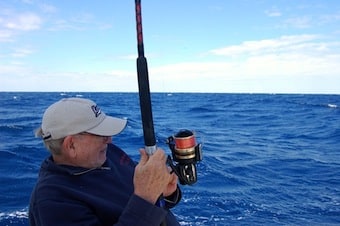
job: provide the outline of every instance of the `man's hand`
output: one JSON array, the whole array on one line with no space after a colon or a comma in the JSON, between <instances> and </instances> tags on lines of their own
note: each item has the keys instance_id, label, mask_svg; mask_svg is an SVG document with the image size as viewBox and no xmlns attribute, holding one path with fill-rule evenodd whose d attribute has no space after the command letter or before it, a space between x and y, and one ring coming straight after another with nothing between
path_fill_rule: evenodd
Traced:
<instances>
[{"instance_id":1,"label":"man's hand","mask_svg":"<svg viewBox=\"0 0 340 226\"><path fill-rule=\"evenodd\" d=\"M133 180L134 182L134 193L140 197L151 203L155 204L157 200L162 194L165 196L172 194L176 190L177 186L177 176L173 174L170 174L166 165L166 161L167 157L162 149L157 149L153 155L149 156L144 149L140 149L141 158L135 169L135 172Z\"/></svg>"},{"instance_id":2,"label":"man's hand","mask_svg":"<svg viewBox=\"0 0 340 226\"><path fill-rule=\"evenodd\" d=\"M170 180L167 187L166 188L163 192L163 196L166 197L171 195L176 191L177 187L178 179L178 177L174 172L170 174ZM171 167L170 170L168 167L169 172L171 171Z\"/></svg>"}]
</instances>

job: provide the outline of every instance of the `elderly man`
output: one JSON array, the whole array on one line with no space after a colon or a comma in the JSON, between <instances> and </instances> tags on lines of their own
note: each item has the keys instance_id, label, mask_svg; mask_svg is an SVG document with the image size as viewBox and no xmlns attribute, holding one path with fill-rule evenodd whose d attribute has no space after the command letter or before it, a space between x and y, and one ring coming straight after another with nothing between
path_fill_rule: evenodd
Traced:
<instances>
[{"instance_id":1,"label":"elderly man","mask_svg":"<svg viewBox=\"0 0 340 226\"><path fill-rule=\"evenodd\" d=\"M174 174L170 174L166 165L166 156L163 150L159 149L152 155L148 156L144 149L140 150L141 158L137 165L118 147L112 143L112 136L121 132L126 127L126 120L108 116L91 100L80 98L65 98L49 106L43 116L41 127L36 131L36 135L42 138L45 146L52 155L42 163L37 183L32 193L29 210L30 225L60 226L73 225L159 225L164 221L169 225L180 225L169 209L176 205L181 200L181 192L177 184L178 177ZM165 201L165 208L158 207L155 203L162 194Z\"/></svg>"}]
</instances>

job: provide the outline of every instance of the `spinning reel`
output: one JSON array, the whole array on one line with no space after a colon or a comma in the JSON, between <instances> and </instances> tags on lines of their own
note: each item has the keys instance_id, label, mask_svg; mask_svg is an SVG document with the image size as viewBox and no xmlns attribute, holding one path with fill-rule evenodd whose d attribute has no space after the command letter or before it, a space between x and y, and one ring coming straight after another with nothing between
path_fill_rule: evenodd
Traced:
<instances>
[{"instance_id":1,"label":"spinning reel","mask_svg":"<svg viewBox=\"0 0 340 226\"><path fill-rule=\"evenodd\" d=\"M192 131L188 130L181 130L173 136L167 138L166 142L171 150L173 161L168 155L167 163L177 175L181 184L186 186L186 184L190 185L194 184L197 180L197 176L196 165L197 162L202 160L202 144L196 144L196 140L194 135ZM174 161L178 163L174 166Z\"/></svg>"}]
</instances>

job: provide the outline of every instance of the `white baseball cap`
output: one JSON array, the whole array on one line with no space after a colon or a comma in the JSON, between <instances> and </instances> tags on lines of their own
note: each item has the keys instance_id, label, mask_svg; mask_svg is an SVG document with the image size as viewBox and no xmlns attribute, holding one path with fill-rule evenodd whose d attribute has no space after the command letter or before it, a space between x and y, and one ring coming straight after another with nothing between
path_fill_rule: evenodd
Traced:
<instances>
[{"instance_id":1,"label":"white baseball cap","mask_svg":"<svg viewBox=\"0 0 340 226\"><path fill-rule=\"evenodd\" d=\"M93 134L103 136L112 136L121 132L126 127L127 120L108 116L98 107L96 103L88 99L80 98L64 98L48 107L43 115L42 124L42 134L43 140L58 139L83 132L87 132Z\"/></svg>"}]
</instances>

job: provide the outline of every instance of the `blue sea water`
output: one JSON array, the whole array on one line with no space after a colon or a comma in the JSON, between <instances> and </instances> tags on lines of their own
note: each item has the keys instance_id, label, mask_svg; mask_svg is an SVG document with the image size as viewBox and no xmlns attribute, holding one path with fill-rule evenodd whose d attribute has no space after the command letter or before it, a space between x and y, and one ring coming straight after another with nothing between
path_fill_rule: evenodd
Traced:
<instances>
[{"instance_id":1,"label":"blue sea water","mask_svg":"<svg viewBox=\"0 0 340 226\"><path fill-rule=\"evenodd\" d=\"M158 145L170 153L165 143L166 138L184 128L194 130L198 141L203 144L203 161L198 164L198 182L192 186L182 186L183 194L182 202L175 208L174 212L182 225L340 225L340 95L218 94L152 93L154 123ZM92 99L108 114L128 118L128 126L124 132L114 138L113 142L121 147L135 159L139 159L138 148L143 146L143 142L138 97L138 93L36 93L0 92L1 105L0 110L0 225L28 225L27 213L30 194L36 180L40 164L48 154L40 140L34 137L33 132L39 125L44 109L54 102L64 97L79 96Z\"/></svg>"}]
</instances>

